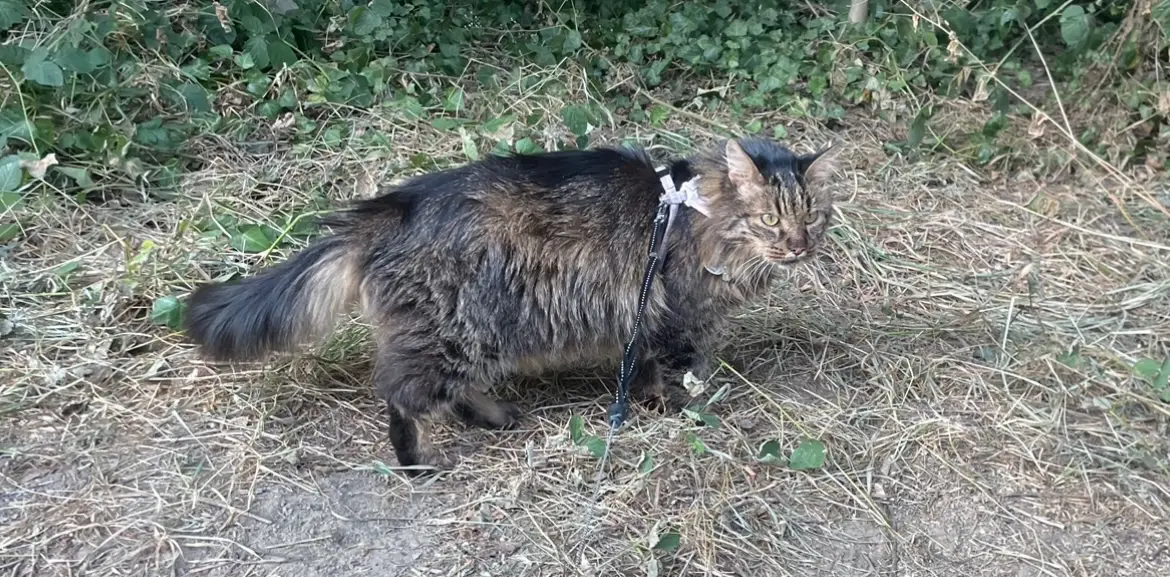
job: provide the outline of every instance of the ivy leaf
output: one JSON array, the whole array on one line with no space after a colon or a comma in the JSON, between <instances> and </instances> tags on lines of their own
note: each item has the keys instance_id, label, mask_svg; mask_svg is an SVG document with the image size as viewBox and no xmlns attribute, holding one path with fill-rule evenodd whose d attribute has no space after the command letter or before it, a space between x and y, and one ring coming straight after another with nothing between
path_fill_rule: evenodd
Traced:
<instances>
[{"instance_id":1,"label":"ivy leaf","mask_svg":"<svg viewBox=\"0 0 1170 577\"><path fill-rule=\"evenodd\" d=\"M358 36L371 36L383 23L383 18L373 10L368 9L363 6L359 6L350 13L350 20L354 34Z\"/></svg>"},{"instance_id":2,"label":"ivy leaf","mask_svg":"<svg viewBox=\"0 0 1170 577\"><path fill-rule=\"evenodd\" d=\"M6 213L12 210L23 206L23 196L19 193L12 191L2 191L0 194L0 213Z\"/></svg>"},{"instance_id":3,"label":"ivy leaf","mask_svg":"<svg viewBox=\"0 0 1170 577\"><path fill-rule=\"evenodd\" d=\"M497 133L507 125L515 121L515 115L505 115L505 116L489 120L483 123L480 131L485 135Z\"/></svg>"},{"instance_id":4,"label":"ivy leaf","mask_svg":"<svg viewBox=\"0 0 1170 577\"><path fill-rule=\"evenodd\" d=\"M606 444L604 440L598 437L590 435L586 438L582 444L585 446L594 457L600 459L606 454Z\"/></svg>"},{"instance_id":5,"label":"ivy leaf","mask_svg":"<svg viewBox=\"0 0 1170 577\"><path fill-rule=\"evenodd\" d=\"M248 70L252 68L256 67L255 56L252 52L244 52L234 55L233 60L238 67L244 70Z\"/></svg>"},{"instance_id":6,"label":"ivy leaf","mask_svg":"<svg viewBox=\"0 0 1170 577\"><path fill-rule=\"evenodd\" d=\"M63 70L56 64L47 60L47 52L42 48L34 49L20 69L28 80L44 86L55 87L63 86L64 82Z\"/></svg>"},{"instance_id":7,"label":"ivy leaf","mask_svg":"<svg viewBox=\"0 0 1170 577\"><path fill-rule=\"evenodd\" d=\"M460 120L447 117L436 117L431 122L432 127L441 130L453 130L459 127L461 124Z\"/></svg>"},{"instance_id":8,"label":"ivy leaf","mask_svg":"<svg viewBox=\"0 0 1170 577\"><path fill-rule=\"evenodd\" d=\"M1154 381L1153 386L1155 390L1162 391L1164 396L1167 389L1170 389L1170 358L1166 358L1161 365L1158 377Z\"/></svg>"},{"instance_id":9,"label":"ivy leaf","mask_svg":"<svg viewBox=\"0 0 1170 577\"><path fill-rule=\"evenodd\" d=\"M5 141L10 138L14 138L30 144L33 139L33 135L36 130L35 126L30 119L25 118L23 112L18 109L9 108L5 109L0 109L0 141Z\"/></svg>"},{"instance_id":10,"label":"ivy leaf","mask_svg":"<svg viewBox=\"0 0 1170 577\"><path fill-rule=\"evenodd\" d=\"M692 433L687 433L686 439L692 450L697 455L701 455L707 453L707 448L704 442L696 435Z\"/></svg>"},{"instance_id":11,"label":"ivy leaf","mask_svg":"<svg viewBox=\"0 0 1170 577\"><path fill-rule=\"evenodd\" d=\"M824 465L825 457L825 445L820 441L812 439L804 439L793 452L789 460L789 467L794 470L808 470L817 469Z\"/></svg>"},{"instance_id":12,"label":"ivy leaf","mask_svg":"<svg viewBox=\"0 0 1170 577\"><path fill-rule=\"evenodd\" d=\"M464 92L462 88L456 87L448 91L443 103L443 110L450 112L455 112L460 110L463 108L464 98Z\"/></svg>"},{"instance_id":13,"label":"ivy leaf","mask_svg":"<svg viewBox=\"0 0 1170 577\"><path fill-rule=\"evenodd\" d=\"M192 83L186 83L178 89L190 110L194 112L210 112L211 106L207 92L203 87L198 84Z\"/></svg>"},{"instance_id":14,"label":"ivy leaf","mask_svg":"<svg viewBox=\"0 0 1170 577\"><path fill-rule=\"evenodd\" d=\"M57 267L53 271L54 275L63 280L67 280L70 275L80 267L80 261L72 261L63 264Z\"/></svg>"},{"instance_id":15,"label":"ivy leaf","mask_svg":"<svg viewBox=\"0 0 1170 577\"><path fill-rule=\"evenodd\" d=\"M1079 347L1073 347L1073 348L1057 355L1056 360L1068 367L1075 369L1080 367L1082 363L1082 360L1079 353Z\"/></svg>"},{"instance_id":16,"label":"ivy leaf","mask_svg":"<svg viewBox=\"0 0 1170 577\"><path fill-rule=\"evenodd\" d=\"M297 3L293 0L276 0L269 6L272 12L278 15L283 15L297 10L298 8Z\"/></svg>"},{"instance_id":17,"label":"ivy leaf","mask_svg":"<svg viewBox=\"0 0 1170 577\"><path fill-rule=\"evenodd\" d=\"M230 58L233 54L233 50L231 46L226 44L221 44L219 45L215 45L208 49L208 53L214 60L222 60Z\"/></svg>"},{"instance_id":18,"label":"ivy leaf","mask_svg":"<svg viewBox=\"0 0 1170 577\"><path fill-rule=\"evenodd\" d=\"M516 142L514 146L517 153L522 154L533 154L541 152L541 148L530 138L525 137Z\"/></svg>"},{"instance_id":19,"label":"ivy leaf","mask_svg":"<svg viewBox=\"0 0 1170 577\"><path fill-rule=\"evenodd\" d=\"M0 225L0 243L6 243L18 237L22 230L20 223L5 223Z\"/></svg>"},{"instance_id":20,"label":"ivy leaf","mask_svg":"<svg viewBox=\"0 0 1170 577\"><path fill-rule=\"evenodd\" d=\"M178 330L181 328L184 304L172 295L168 295L155 300L151 313L151 320L154 324L166 326L174 330Z\"/></svg>"},{"instance_id":21,"label":"ivy leaf","mask_svg":"<svg viewBox=\"0 0 1170 577\"><path fill-rule=\"evenodd\" d=\"M583 40L579 31L575 30L570 30L565 38L563 46L563 53L568 54L575 52L583 45Z\"/></svg>"},{"instance_id":22,"label":"ivy leaf","mask_svg":"<svg viewBox=\"0 0 1170 577\"><path fill-rule=\"evenodd\" d=\"M666 552L672 552L677 550L681 543L681 536L677 529L672 528L665 533L658 537L657 542L654 544L653 549Z\"/></svg>"},{"instance_id":23,"label":"ivy leaf","mask_svg":"<svg viewBox=\"0 0 1170 577\"><path fill-rule=\"evenodd\" d=\"M54 167L56 171L61 172L71 179L79 186L85 189L92 188L94 183L87 169L80 167L59 166L59 165Z\"/></svg>"},{"instance_id":24,"label":"ivy leaf","mask_svg":"<svg viewBox=\"0 0 1170 577\"><path fill-rule=\"evenodd\" d=\"M699 411L688 409L683 409L683 413L688 417L695 421L700 422L711 428L720 428L721 423L717 416L703 411Z\"/></svg>"},{"instance_id":25,"label":"ivy leaf","mask_svg":"<svg viewBox=\"0 0 1170 577\"><path fill-rule=\"evenodd\" d=\"M648 475L654 469L654 459L652 454L646 453L639 462L638 467L639 474Z\"/></svg>"},{"instance_id":26,"label":"ivy leaf","mask_svg":"<svg viewBox=\"0 0 1170 577\"><path fill-rule=\"evenodd\" d=\"M1077 49L1081 47L1089 37L1090 27L1089 17L1080 5L1073 4L1066 7L1060 14L1061 37L1070 48Z\"/></svg>"},{"instance_id":27,"label":"ivy leaf","mask_svg":"<svg viewBox=\"0 0 1170 577\"><path fill-rule=\"evenodd\" d=\"M155 118L145 122L141 123L137 125L133 136L134 140L140 144L149 147L168 149L173 147L176 143L169 128L163 125L160 118Z\"/></svg>"},{"instance_id":28,"label":"ivy leaf","mask_svg":"<svg viewBox=\"0 0 1170 577\"><path fill-rule=\"evenodd\" d=\"M910 148L917 148L924 138L929 114L926 109L922 109L915 117L910 126L907 143Z\"/></svg>"},{"instance_id":29,"label":"ivy leaf","mask_svg":"<svg viewBox=\"0 0 1170 577\"><path fill-rule=\"evenodd\" d=\"M62 68L76 73L89 74L107 64L110 56L109 51L103 48L86 51L75 47L65 46L57 51L52 60Z\"/></svg>"},{"instance_id":30,"label":"ivy leaf","mask_svg":"<svg viewBox=\"0 0 1170 577\"><path fill-rule=\"evenodd\" d=\"M748 35L748 24L742 20L736 19L729 24L725 30L726 34L731 37L742 37Z\"/></svg>"},{"instance_id":31,"label":"ivy leaf","mask_svg":"<svg viewBox=\"0 0 1170 577\"><path fill-rule=\"evenodd\" d=\"M379 15L385 17L391 17L394 13L395 3L391 0L374 0L369 5L369 10L370 10Z\"/></svg>"},{"instance_id":32,"label":"ivy leaf","mask_svg":"<svg viewBox=\"0 0 1170 577\"><path fill-rule=\"evenodd\" d=\"M289 44L275 35L271 35L267 37L267 51L269 58L269 63L272 68L277 69L286 65L291 65L298 61L297 55Z\"/></svg>"},{"instance_id":33,"label":"ivy leaf","mask_svg":"<svg viewBox=\"0 0 1170 577\"><path fill-rule=\"evenodd\" d=\"M258 225L242 225L236 235L231 236L231 246L235 249L241 252L254 254L263 252L269 249L273 241L266 232L266 227Z\"/></svg>"},{"instance_id":34,"label":"ivy leaf","mask_svg":"<svg viewBox=\"0 0 1170 577\"><path fill-rule=\"evenodd\" d=\"M22 171L20 159L17 155L9 155L0 160L0 192L9 192L14 191L19 188L22 182Z\"/></svg>"},{"instance_id":35,"label":"ivy leaf","mask_svg":"<svg viewBox=\"0 0 1170 577\"><path fill-rule=\"evenodd\" d=\"M0 30L6 30L24 21L28 15L28 11L24 3L18 0L0 0Z\"/></svg>"},{"instance_id":36,"label":"ivy leaf","mask_svg":"<svg viewBox=\"0 0 1170 577\"><path fill-rule=\"evenodd\" d=\"M1165 29L1170 29L1170 0L1158 0L1151 8L1151 13L1154 19L1161 23L1162 27Z\"/></svg>"},{"instance_id":37,"label":"ivy leaf","mask_svg":"<svg viewBox=\"0 0 1170 577\"><path fill-rule=\"evenodd\" d=\"M774 440L768 440L760 448L757 459L762 463L770 465L781 465L785 463L784 457L780 453L781 449L779 441Z\"/></svg>"},{"instance_id":38,"label":"ivy leaf","mask_svg":"<svg viewBox=\"0 0 1170 577\"><path fill-rule=\"evenodd\" d=\"M569 425L570 440L575 444L580 444L585 437L584 426L584 419L579 415L574 415L570 418Z\"/></svg>"},{"instance_id":39,"label":"ivy leaf","mask_svg":"<svg viewBox=\"0 0 1170 577\"><path fill-rule=\"evenodd\" d=\"M251 37L245 44L243 54L249 55L254 66L262 69L268 67L270 60L268 49L268 43L264 37ZM240 64L241 68L251 68Z\"/></svg>"},{"instance_id":40,"label":"ivy leaf","mask_svg":"<svg viewBox=\"0 0 1170 577\"><path fill-rule=\"evenodd\" d=\"M576 136L583 136L589 133L589 125L592 119L590 113L585 107L575 105L566 107L561 112L562 118L566 126Z\"/></svg>"},{"instance_id":41,"label":"ivy leaf","mask_svg":"<svg viewBox=\"0 0 1170 577\"><path fill-rule=\"evenodd\" d=\"M1133 374L1147 381L1154 382L1160 375L1162 368L1162 363L1152 359L1142 359L1135 364L1132 370Z\"/></svg>"}]
</instances>

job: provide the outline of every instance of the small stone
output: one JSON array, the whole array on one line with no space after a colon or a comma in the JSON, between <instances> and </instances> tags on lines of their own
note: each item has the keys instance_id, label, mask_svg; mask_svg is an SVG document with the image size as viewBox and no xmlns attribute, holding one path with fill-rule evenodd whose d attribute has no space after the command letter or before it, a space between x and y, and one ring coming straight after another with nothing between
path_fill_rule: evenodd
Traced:
<instances>
[{"instance_id":1,"label":"small stone","mask_svg":"<svg viewBox=\"0 0 1170 577\"><path fill-rule=\"evenodd\" d=\"M751 430L755 428L757 424L755 420L747 417L738 417L735 422L736 426L742 430L746 431Z\"/></svg>"}]
</instances>

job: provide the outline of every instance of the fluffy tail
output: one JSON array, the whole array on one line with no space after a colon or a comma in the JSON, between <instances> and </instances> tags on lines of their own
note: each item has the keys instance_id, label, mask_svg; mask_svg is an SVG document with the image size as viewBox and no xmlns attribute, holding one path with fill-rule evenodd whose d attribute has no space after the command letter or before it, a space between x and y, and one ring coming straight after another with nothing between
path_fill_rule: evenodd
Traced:
<instances>
[{"instance_id":1,"label":"fluffy tail","mask_svg":"<svg viewBox=\"0 0 1170 577\"><path fill-rule=\"evenodd\" d=\"M325 238L281 264L257 276L236 283L204 285L189 297L186 318L186 332L208 358L224 361L258 359L270 352L288 351L300 344L328 333L334 328L337 316L358 299L361 274L355 248L339 236Z\"/></svg>"}]
</instances>

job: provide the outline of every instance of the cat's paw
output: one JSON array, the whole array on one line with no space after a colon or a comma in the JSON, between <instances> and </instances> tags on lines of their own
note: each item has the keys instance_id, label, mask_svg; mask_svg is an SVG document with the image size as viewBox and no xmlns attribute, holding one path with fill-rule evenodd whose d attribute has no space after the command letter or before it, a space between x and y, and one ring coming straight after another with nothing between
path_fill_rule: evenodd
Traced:
<instances>
[{"instance_id":1,"label":"cat's paw","mask_svg":"<svg viewBox=\"0 0 1170 577\"><path fill-rule=\"evenodd\" d=\"M502 417L498 423L493 423L493 428L499 430L511 430L516 428L523 417L524 413L522 409L514 403L503 401L497 401L500 408Z\"/></svg>"},{"instance_id":2,"label":"cat's paw","mask_svg":"<svg viewBox=\"0 0 1170 577\"><path fill-rule=\"evenodd\" d=\"M643 403L652 410L660 414L667 415L678 414L693 403L694 399L680 384L669 384L664 386L654 394L643 398Z\"/></svg>"},{"instance_id":3,"label":"cat's paw","mask_svg":"<svg viewBox=\"0 0 1170 577\"><path fill-rule=\"evenodd\" d=\"M428 451L424 458L422 458L420 463L414 464L409 466L405 466L400 469L405 476L413 479L424 480L438 477L442 474L453 470L456 465L454 458L447 454L436 451Z\"/></svg>"}]
</instances>

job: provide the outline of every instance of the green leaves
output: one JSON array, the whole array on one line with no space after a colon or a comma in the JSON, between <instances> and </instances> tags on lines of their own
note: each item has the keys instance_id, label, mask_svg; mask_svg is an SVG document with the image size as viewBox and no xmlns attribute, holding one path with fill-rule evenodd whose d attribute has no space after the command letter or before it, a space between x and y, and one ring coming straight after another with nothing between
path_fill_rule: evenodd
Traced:
<instances>
[{"instance_id":1,"label":"green leaves","mask_svg":"<svg viewBox=\"0 0 1170 577\"><path fill-rule=\"evenodd\" d=\"M155 324L165 326L174 330L180 330L182 323L184 311L184 303L180 302L173 294L156 299L152 306L151 315L151 321Z\"/></svg>"},{"instance_id":2,"label":"green leaves","mask_svg":"<svg viewBox=\"0 0 1170 577\"><path fill-rule=\"evenodd\" d=\"M781 447L778 441L774 440L768 440L760 447L757 458L760 462L769 465L783 465L786 461L781 452Z\"/></svg>"},{"instance_id":3,"label":"green leaves","mask_svg":"<svg viewBox=\"0 0 1170 577\"><path fill-rule=\"evenodd\" d=\"M48 52L42 48L37 48L31 52L21 68L26 79L40 85L50 87L58 87L64 85L64 75L62 69L55 63L48 60Z\"/></svg>"},{"instance_id":4,"label":"green leaves","mask_svg":"<svg viewBox=\"0 0 1170 577\"><path fill-rule=\"evenodd\" d=\"M1061 36L1067 46L1073 49L1078 49L1082 47L1090 36L1090 19L1081 5L1071 4L1062 11L1060 17L1060 26Z\"/></svg>"},{"instance_id":5,"label":"green leaves","mask_svg":"<svg viewBox=\"0 0 1170 577\"><path fill-rule=\"evenodd\" d=\"M75 47L63 46L53 55L52 60L59 65L62 69L76 73L89 74L109 64L111 55L109 51L102 46L91 50L85 50Z\"/></svg>"},{"instance_id":6,"label":"green leaves","mask_svg":"<svg viewBox=\"0 0 1170 577\"><path fill-rule=\"evenodd\" d=\"M273 246L278 236L274 230L267 226L251 224L246 224L239 227L237 232L231 236L231 247L241 252L255 254L265 252Z\"/></svg>"},{"instance_id":7,"label":"green leaves","mask_svg":"<svg viewBox=\"0 0 1170 577\"><path fill-rule=\"evenodd\" d=\"M464 92L462 88L456 88L449 89L443 103L443 110L449 112L458 112L463 108L464 102Z\"/></svg>"},{"instance_id":8,"label":"green leaves","mask_svg":"<svg viewBox=\"0 0 1170 577\"><path fill-rule=\"evenodd\" d=\"M789 467L794 470L807 470L818 469L824 464L825 458L825 445L820 441L812 439L804 439L793 452L789 460Z\"/></svg>"},{"instance_id":9,"label":"green leaves","mask_svg":"<svg viewBox=\"0 0 1170 577\"><path fill-rule=\"evenodd\" d=\"M1160 401L1170 403L1170 357L1160 361L1153 359L1141 359L1132 368L1133 375L1149 384Z\"/></svg>"},{"instance_id":10,"label":"green leaves","mask_svg":"<svg viewBox=\"0 0 1170 577\"><path fill-rule=\"evenodd\" d=\"M517 141L514 145L515 151L520 154L534 154L542 151L541 147L538 145L530 138L525 137Z\"/></svg>"},{"instance_id":11,"label":"green leaves","mask_svg":"<svg viewBox=\"0 0 1170 577\"><path fill-rule=\"evenodd\" d=\"M561 112L562 118L566 126L577 137L588 135L593 119L590 111L587 107L576 105L564 107Z\"/></svg>"},{"instance_id":12,"label":"green leaves","mask_svg":"<svg viewBox=\"0 0 1170 577\"><path fill-rule=\"evenodd\" d=\"M1151 8L1151 14L1154 19L1159 22L1164 30L1170 30L1170 0L1155 0Z\"/></svg>"},{"instance_id":13,"label":"green leaves","mask_svg":"<svg viewBox=\"0 0 1170 577\"><path fill-rule=\"evenodd\" d=\"M606 452L606 445L604 440L594 435L586 434L584 419L578 415L574 415L570 418L569 425L570 440L576 445L585 447L595 458L601 459Z\"/></svg>"},{"instance_id":14,"label":"green leaves","mask_svg":"<svg viewBox=\"0 0 1170 577\"><path fill-rule=\"evenodd\" d=\"M926 133L927 124L933 112L928 108L923 108L917 114L911 124L908 135L907 144L910 148L917 148L921 143Z\"/></svg>"},{"instance_id":15,"label":"green leaves","mask_svg":"<svg viewBox=\"0 0 1170 577\"><path fill-rule=\"evenodd\" d=\"M659 536L653 547L654 550L666 552L672 552L677 551L681 544L681 535L677 529L671 528Z\"/></svg>"},{"instance_id":16,"label":"green leaves","mask_svg":"<svg viewBox=\"0 0 1170 577\"><path fill-rule=\"evenodd\" d=\"M671 108L658 104L651 107L649 112L650 116L650 122L655 125L660 125L670 116Z\"/></svg>"},{"instance_id":17,"label":"green leaves","mask_svg":"<svg viewBox=\"0 0 1170 577\"><path fill-rule=\"evenodd\" d=\"M20 159L17 155L9 155L0 159L0 192L7 192L14 191L20 187L23 177Z\"/></svg>"},{"instance_id":18,"label":"green leaves","mask_svg":"<svg viewBox=\"0 0 1170 577\"><path fill-rule=\"evenodd\" d=\"M721 426L721 422L717 416L702 410L695 410L688 408L683 410L684 415L697 422L701 422L708 427L717 429Z\"/></svg>"},{"instance_id":19,"label":"green leaves","mask_svg":"<svg viewBox=\"0 0 1170 577\"><path fill-rule=\"evenodd\" d=\"M179 87L179 92L188 108L193 112L211 112L211 104L206 90L198 84L192 83L186 83Z\"/></svg>"},{"instance_id":20,"label":"green leaves","mask_svg":"<svg viewBox=\"0 0 1170 577\"><path fill-rule=\"evenodd\" d=\"M29 13L27 7L19 0L0 0L0 30L6 30L24 21L27 17Z\"/></svg>"},{"instance_id":21,"label":"green leaves","mask_svg":"<svg viewBox=\"0 0 1170 577\"><path fill-rule=\"evenodd\" d=\"M824 465L826 454L826 448L823 442L815 439L805 438L800 442L786 460L781 454L782 449L779 442L775 440L769 440L762 444L757 455L757 461L767 465L786 465L793 471L803 471L819 469Z\"/></svg>"}]
</instances>

